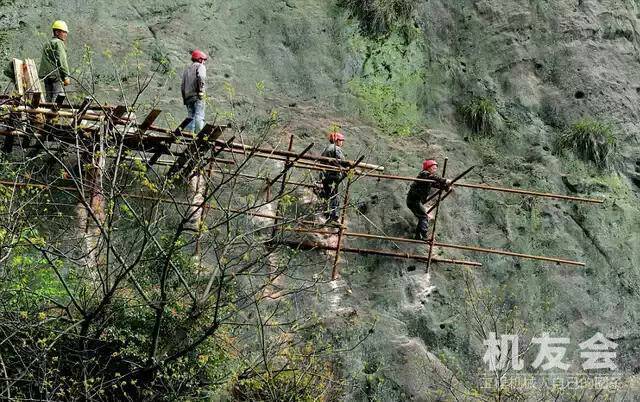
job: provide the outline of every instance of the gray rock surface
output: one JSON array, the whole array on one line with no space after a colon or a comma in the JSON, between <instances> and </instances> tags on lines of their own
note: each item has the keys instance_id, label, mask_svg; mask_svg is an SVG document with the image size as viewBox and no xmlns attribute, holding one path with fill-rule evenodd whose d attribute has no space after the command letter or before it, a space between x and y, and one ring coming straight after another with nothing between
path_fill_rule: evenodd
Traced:
<instances>
[{"instance_id":1,"label":"gray rock surface","mask_svg":"<svg viewBox=\"0 0 640 402\"><path fill-rule=\"evenodd\" d=\"M26 1L0 3L0 39L3 57L37 57L51 21L59 17L70 23L70 59L80 83L89 83L84 46L91 47L97 96L120 102L114 71L125 77L127 94L135 90L136 41L146 71L161 61L164 66L144 99L180 119L183 113L177 80L172 71L180 72L194 46L211 53L209 84L213 102L208 114L222 113L231 92L236 103L252 103L262 110L278 109L287 127L305 142L323 143L323 133L334 123L341 124L348 136L347 151L351 157L366 151L371 162L384 164L390 172L414 176L423 157L449 158L449 172L456 173L471 165L479 165L467 181L606 199L601 207L460 188L441 211L438 240L586 261L584 268L449 250L438 251L448 257L473 259L485 265L474 270L438 264L427 281L423 265L379 258L348 256L342 264L342 285L304 303L306 309L321 311L329 299L336 305L324 316L329 330L346 338L377 323L362 347L346 352L342 364L347 400L447 400L451 386L463 400L478 386L484 348L466 308L478 294L469 291L468 283L476 284L486 299L503 306L522 322L528 337L547 332L573 339L567 358L577 372L580 361L576 345L599 331L619 343L617 364L627 378L639 373L640 249L640 133L639 4L635 1L607 0L460 0L416 1L415 24L420 29L415 39L403 42L397 34L374 39L361 35L357 21L332 1L293 0L179 1ZM353 213L348 223L353 230L405 236L413 230L414 218L404 205L405 183L362 181L354 185L354 202L366 206L366 217ZM614 124L619 138L620 158L613 171L603 172L570 156L553 155L551 148L562 127L586 115ZM456 106L470 95L487 97L495 101L503 126L493 138L472 139L455 112ZM399 106L403 116L417 115L406 121L389 123L388 108ZM412 136L395 137L384 127L411 126ZM500 315L496 329L507 332L512 322L509 314ZM637 389L615 394L618 399L639 393ZM420 248L400 245L402 249L421 253ZM349 245L373 244L353 239ZM393 96L396 103L383 103Z\"/></svg>"}]
</instances>

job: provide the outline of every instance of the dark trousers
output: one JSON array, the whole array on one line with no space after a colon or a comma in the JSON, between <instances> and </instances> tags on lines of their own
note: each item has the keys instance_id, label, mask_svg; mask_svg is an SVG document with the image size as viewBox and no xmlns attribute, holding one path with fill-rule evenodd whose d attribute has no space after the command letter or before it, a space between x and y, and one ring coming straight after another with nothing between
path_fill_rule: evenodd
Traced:
<instances>
[{"instance_id":1,"label":"dark trousers","mask_svg":"<svg viewBox=\"0 0 640 402\"><path fill-rule=\"evenodd\" d=\"M55 102L57 96L64 93L62 82L59 80L54 78L54 79L47 78L44 79L45 89L45 98L47 102Z\"/></svg>"},{"instance_id":2,"label":"dark trousers","mask_svg":"<svg viewBox=\"0 0 640 402\"><path fill-rule=\"evenodd\" d=\"M333 220L337 221L339 216L340 201L338 194L338 185L337 181L324 179L322 183L323 185L323 197L326 201L328 205L328 210L326 214L329 220Z\"/></svg>"},{"instance_id":3,"label":"dark trousers","mask_svg":"<svg viewBox=\"0 0 640 402\"><path fill-rule=\"evenodd\" d=\"M426 240L428 233L428 224L429 222L426 207L418 200L407 200L407 206L418 219L418 222L415 231L414 235L415 239L422 240Z\"/></svg>"}]
</instances>

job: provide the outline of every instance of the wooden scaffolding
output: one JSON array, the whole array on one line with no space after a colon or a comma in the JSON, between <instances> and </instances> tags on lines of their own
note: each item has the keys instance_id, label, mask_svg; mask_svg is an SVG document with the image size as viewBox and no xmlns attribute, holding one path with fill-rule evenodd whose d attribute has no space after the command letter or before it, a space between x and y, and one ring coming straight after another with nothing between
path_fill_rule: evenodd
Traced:
<instances>
[{"instance_id":1,"label":"wooden scaffolding","mask_svg":"<svg viewBox=\"0 0 640 402\"><path fill-rule=\"evenodd\" d=\"M287 187L315 187L314 183L295 181L289 177L293 169L317 171L338 171L344 174L341 192L341 205L340 224L335 227L317 227L321 222L300 220L297 227L278 226L276 222L286 220L284 216L246 211L238 212L274 220L272 241L301 250L327 250L334 253L332 279L339 277L339 259L343 252L414 260L426 263L427 272L433 262L480 267L478 262L439 258L433 255L434 248L446 248L585 267L585 263L561 258L531 255L502 250L446 243L436 240L439 211L441 204L452 192L438 189L432 196L435 211L430 238L426 241L376 234L349 231L347 218L350 208L350 190L355 180L368 179L411 182L428 180L385 173L384 167L364 162L364 156L356 160L345 160L337 167L335 160L310 153L313 144L309 144L300 151L295 151L294 136L290 136L287 149L254 146L236 142L235 137L222 138L228 126L208 124L197 134L184 131L191 120L185 119L177 128L167 129L155 124L161 110L152 110L141 122L124 106L99 105L89 97L80 104L72 105L62 95L53 103L43 102L37 91L24 92L15 97L0 96L0 137L4 137L3 151L8 154L19 141L22 148L38 150L45 144L54 142L59 145L73 147L80 140L89 143L116 128L121 135L123 147L140 155L140 160L149 166L167 165L166 174L188 173L194 170L198 159L225 164L234 164L234 159L225 159L223 155L250 156L284 163L282 170L273 177L261 177L256 174L236 173L242 177L264 180L269 195L272 191L282 195ZM473 167L452 179L455 187L547 198L558 200L599 204L604 200L469 183L461 181ZM370 239L427 246L426 254L406 253L385 249L355 248L345 244L348 238ZM297 233L308 233L337 237L336 245L332 246L306 241L277 240L275 235L278 230ZM99 210L102 197L101 190L96 184L98 177L93 177L89 184L93 193L92 199ZM182 203L191 207L203 209L211 206L191 200ZM0 180L0 184L15 186L34 185ZM102 159L104 155L87 155L88 160ZM447 159L444 160L442 172L444 178L447 171ZM209 165L208 174L220 172ZM139 194L128 194L143 199L151 197ZM101 149L95 144L90 144L87 149ZM68 187L67 191L78 191L76 187Z\"/></svg>"}]
</instances>

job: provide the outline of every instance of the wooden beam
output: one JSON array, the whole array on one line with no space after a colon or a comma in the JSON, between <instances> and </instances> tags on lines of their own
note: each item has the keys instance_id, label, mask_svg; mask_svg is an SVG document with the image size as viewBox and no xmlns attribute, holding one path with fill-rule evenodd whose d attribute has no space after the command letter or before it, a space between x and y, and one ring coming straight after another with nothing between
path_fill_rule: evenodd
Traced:
<instances>
[{"instance_id":1,"label":"wooden beam","mask_svg":"<svg viewBox=\"0 0 640 402\"><path fill-rule=\"evenodd\" d=\"M207 123L200 132L195 137L192 142L188 145L186 149L177 159L174 165L168 171L167 175L171 176L182 171L191 172L194 168L197 161L193 156L200 154L200 148L206 148L205 152L211 148L209 147L204 147L209 143L217 140L217 138L223 133L219 126L215 126ZM200 159L204 159L204 155L201 155Z\"/></svg>"},{"instance_id":2,"label":"wooden beam","mask_svg":"<svg viewBox=\"0 0 640 402\"><path fill-rule=\"evenodd\" d=\"M113 110L112 114L115 118L119 119L123 117L127 111L127 107L123 105L119 105Z\"/></svg>"},{"instance_id":3,"label":"wooden beam","mask_svg":"<svg viewBox=\"0 0 640 402\"><path fill-rule=\"evenodd\" d=\"M87 113L92 101L92 97L85 97L82 103L76 112L75 116L77 124L79 124L84 118L84 117Z\"/></svg>"},{"instance_id":4,"label":"wooden beam","mask_svg":"<svg viewBox=\"0 0 640 402\"><path fill-rule=\"evenodd\" d=\"M34 108L38 108L42 99L42 93L40 92L36 92L32 94L31 105Z\"/></svg>"},{"instance_id":5,"label":"wooden beam","mask_svg":"<svg viewBox=\"0 0 640 402\"><path fill-rule=\"evenodd\" d=\"M19 59L14 59L12 60L14 72L14 79L17 93L21 96L25 94L24 82L24 78L23 61Z\"/></svg>"},{"instance_id":6,"label":"wooden beam","mask_svg":"<svg viewBox=\"0 0 640 402\"><path fill-rule=\"evenodd\" d=\"M193 119L188 117L184 119L180 124L174 131L174 135L179 136L181 135L183 129L184 130L186 128Z\"/></svg>"},{"instance_id":7,"label":"wooden beam","mask_svg":"<svg viewBox=\"0 0 640 402\"><path fill-rule=\"evenodd\" d=\"M42 85L38 75L38 73L35 61L32 59L28 58L24 60L23 66L24 70L23 76L25 92L31 94L42 93L43 91Z\"/></svg>"},{"instance_id":8,"label":"wooden beam","mask_svg":"<svg viewBox=\"0 0 640 402\"><path fill-rule=\"evenodd\" d=\"M139 136L143 136L150 127L151 127L153 123L161 113L162 111L158 109L153 109L147 116L142 123L138 126L138 130L137 135Z\"/></svg>"}]
</instances>

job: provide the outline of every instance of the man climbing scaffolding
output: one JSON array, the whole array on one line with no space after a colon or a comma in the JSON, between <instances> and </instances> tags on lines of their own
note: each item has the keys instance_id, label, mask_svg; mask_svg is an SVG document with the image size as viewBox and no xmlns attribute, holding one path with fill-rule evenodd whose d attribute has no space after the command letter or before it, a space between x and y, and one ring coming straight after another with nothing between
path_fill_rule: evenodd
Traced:
<instances>
[{"instance_id":1,"label":"man climbing scaffolding","mask_svg":"<svg viewBox=\"0 0 640 402\"><path fill-rule=\"evenodd\" d=\"M438 165L435 160L425 160L422 166L422 170L417 177L418 179L431 180L434 182L416 181L411 184L406 201L407 206L418 219L418 222L415 231L415 239L420 240L426 240L428 232L428 225L430 217L427 213L425 205L430 194L432 186L441 189L446 189L451 186L451 181L435 175Z\"/></svg>"},{"instance_id":2,"label":"man climbing scaffolding","mask_svg":"<svg viewBox=\"0 0 640 402\"><path fill-rule=\"evenodd\" d=\"M43 46L39 71L39 78L43 79L45 86L46 100L53 103L59 95L64 93L63 86L68 86L70 83L70 73L68 65L65 42L68 34L68 26L64 21L58 20L52 23L53 37Z\"/></svg>"},{"instance_id":3,"label":"man climbing scaffolding","mask_svg":"<svg viewBox=\"0 0 640 402\"><path fill-rule=\"evenodd\" d=\"M321 197L325 200L327 207L325 211L325 215L328 223L338 223L340 203L338 196L338 186L344 177L345 173L337 171L329 170L321 173L322 188ZM337 167L341 167L341 162L345 159L344 154L341 148L344 142L345 137L342 133L333 131L329 135L329 143L322 152L322 156L334 159L332 164Z\"/></svg>"},{"instance_id":4,"label":"man climbing scaffolding","mask_svg":"<svg viewBox=\"0 0 640 402\"><path fill-rule=\"evenodd\" d=\"M188 117L192 119L185 129L197 133L204 127L205 113L205 102L204 100L206 88L206 67L204 63L208 60L208 55L197 49L191 53L191 59L192 63L183 73L181 87L183 102L187 109L188 113Z\"/></svg>"}]
</instances>

